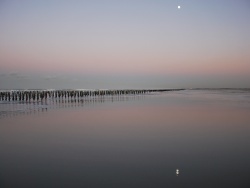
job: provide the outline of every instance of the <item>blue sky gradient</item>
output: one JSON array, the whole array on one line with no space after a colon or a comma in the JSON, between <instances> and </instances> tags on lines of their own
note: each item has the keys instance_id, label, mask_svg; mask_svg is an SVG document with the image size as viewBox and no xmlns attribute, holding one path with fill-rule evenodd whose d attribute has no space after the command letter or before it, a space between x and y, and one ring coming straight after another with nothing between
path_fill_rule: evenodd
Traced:
<instances>
[{"instance_id":1,"label":"blue sky gradient","mask_svg":"<svg viewBox=\"0 0 250 188\"><path fill-rule=\"evenodd\" d=\"M17 87L26 89L35 87L48 88L119 88L123 87L134 88L205 87L249 87L250 73L250 3L246 0L222 0L200 1L196 0L182 1L171 0L167 1L159 0L117 0L61 1L57 0L31 1L6 0L0 2L0 88L12 88ZM180 5L181 9L176 8Z\"/></svg>"}]
</instances>

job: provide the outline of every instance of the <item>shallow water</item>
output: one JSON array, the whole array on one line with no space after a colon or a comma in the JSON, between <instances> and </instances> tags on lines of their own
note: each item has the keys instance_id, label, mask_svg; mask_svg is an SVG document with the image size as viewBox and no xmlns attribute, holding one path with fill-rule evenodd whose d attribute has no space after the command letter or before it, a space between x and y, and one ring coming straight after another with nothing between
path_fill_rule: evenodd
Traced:
<instances>
[{"instance_id":1,"label":"shallow water","mask_svg":"<svg viewBox=\"0 0 250 188\"><path fill-rule=\"evenodd\" d=\"M94 98L78 101L52 101L33 103L0 103L0 187L150 187L250 187L250 165L250 90L186 90L182 91L167 92L140 96L130 96ZM180 170L180 174L176 176L176 169Z\"/></svg>"}]
</instances>

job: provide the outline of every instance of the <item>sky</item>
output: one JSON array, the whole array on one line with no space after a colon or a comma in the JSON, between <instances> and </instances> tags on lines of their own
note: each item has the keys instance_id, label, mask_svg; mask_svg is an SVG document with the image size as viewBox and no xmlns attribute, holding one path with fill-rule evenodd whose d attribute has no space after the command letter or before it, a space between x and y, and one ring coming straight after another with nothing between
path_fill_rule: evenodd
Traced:
<instances>
[{"instance_id":1,"label":"sky","mask_svg":"<svg viewBox=\"0 0 250 188\"><path fill-rule=\"evenodd\" d=\"M66 89L81 88L85 89L142 88L185 88L230 87L235 88L250 87L250 0L244 0L71 0L0 0L0 89Z\"/></svg>"}]
</instances>

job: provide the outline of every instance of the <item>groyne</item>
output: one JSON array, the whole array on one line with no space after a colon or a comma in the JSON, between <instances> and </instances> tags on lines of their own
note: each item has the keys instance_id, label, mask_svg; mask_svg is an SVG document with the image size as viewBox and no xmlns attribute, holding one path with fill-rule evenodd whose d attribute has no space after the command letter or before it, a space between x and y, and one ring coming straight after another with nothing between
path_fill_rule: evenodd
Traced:
<instances>
[{"instance_id":1,"label":"groyne","mask_svg":"<svg viewBox=\"0 0 250 188\"><path fill-rule=\"evenodd\" d=\"M132 89L112 90L106 89L100 90L102 89L98 90L4 90L0 91L0 101L41 101L49 99L79 99L89 97L107 96L120 95L139 95L146 94L154 92L159 92L174 91L185 90L183 89Z\"/></svg>"}]
</instances>

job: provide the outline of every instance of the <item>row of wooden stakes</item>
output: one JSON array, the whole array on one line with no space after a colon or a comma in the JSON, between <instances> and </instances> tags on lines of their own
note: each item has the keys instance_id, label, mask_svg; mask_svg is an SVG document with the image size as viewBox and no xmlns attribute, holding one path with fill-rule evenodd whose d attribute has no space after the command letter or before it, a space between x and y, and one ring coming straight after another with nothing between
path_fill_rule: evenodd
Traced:
<instances>
[{"instance_id":1,"label":"row of wooden stakes","mask_svg":"<svg viewBox=\"0 0 250 188\"><path fill-rule=\"evenodd\" d=\"M34 101L45 100L49 98L54 98L77 99L85 97L103 96L118 95L138 95L150 93L155 92L160 92L171 91L184 90L182 89L125 89L123 90L18 90L0 91L0 101Z\"/></svg>"}]
</instances>

